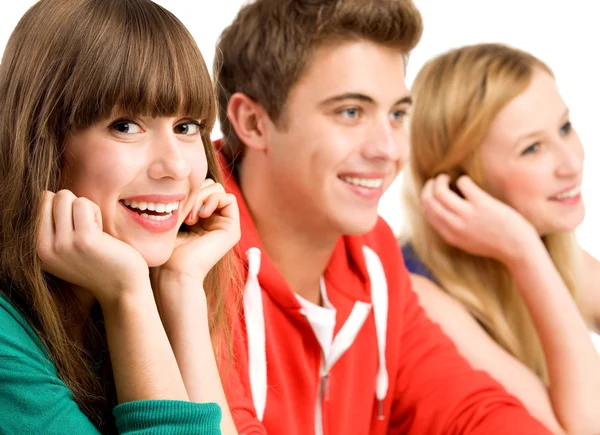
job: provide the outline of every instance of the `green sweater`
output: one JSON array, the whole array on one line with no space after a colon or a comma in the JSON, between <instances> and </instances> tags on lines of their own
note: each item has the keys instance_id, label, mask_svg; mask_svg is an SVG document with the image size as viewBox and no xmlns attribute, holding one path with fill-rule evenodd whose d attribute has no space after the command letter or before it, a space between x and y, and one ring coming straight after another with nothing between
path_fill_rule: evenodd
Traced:
<instances>
[{"instance_id":1,"label":"green sweater","mask_svg":"<svg viewBox=\"0 0 600 435\"><path fill-rule=\"evenodd\" d=\"M8 302L4 296L0 295L0 434L6 435L17 434L75 434L79 435L98 434L98 430L81 411L65 383L58 377L55 366L49 357L39 338L24 317ZM221 409L216 403L199 404L181 401L157 400L124 403L116 406L113 411L119 433L128 435L195 434L207 435L220 434Z\"/></svg>"}]
</instances>

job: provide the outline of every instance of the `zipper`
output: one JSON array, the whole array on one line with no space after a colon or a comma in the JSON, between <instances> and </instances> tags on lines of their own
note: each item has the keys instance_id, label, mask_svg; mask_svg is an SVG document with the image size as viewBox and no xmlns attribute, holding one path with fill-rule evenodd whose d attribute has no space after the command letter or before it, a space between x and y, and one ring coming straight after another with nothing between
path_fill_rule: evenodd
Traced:
<instances>
[{"instance_id":1,"label":"zipper","mask_svg":"<svg viewBox=\"0 0 600 435\"><path fill-rule=\"evenodd\" d=\"M315 435L324 435L324 402L327 402L329 398L329 371L330 367L328 367L323 356L319 371L319 389L317 397L315 415Z\"/></svg>"}]
</instances>

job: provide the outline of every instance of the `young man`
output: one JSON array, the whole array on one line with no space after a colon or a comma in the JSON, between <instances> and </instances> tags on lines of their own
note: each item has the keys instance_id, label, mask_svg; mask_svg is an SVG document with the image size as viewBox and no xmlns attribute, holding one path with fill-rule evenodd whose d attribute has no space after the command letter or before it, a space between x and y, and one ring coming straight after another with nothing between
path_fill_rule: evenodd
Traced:
<instances>
[{"instance_id":1,"label":"young man","mask_svg":"<svg viewBox=\"0 0 600 435\"><path fill-rule=\"evenodd\" d=\"M413 292L392 230L377 216L378 200L407 160L408 139L403 120L412 102L404 81L406 56L420 38L422 27L420 14L410 0L258 0L244 7L221 37L215 72L219 82L220 118L224 135L221 158L229 188L238 197L242 221L241 253L247 272L240 328L234 336L235 362L225 382L228 398L238 430L245 435L375 434L542 434L549 433L488 375L471 370L440 330L425 317Z\"/></svg>"}]
</instances>

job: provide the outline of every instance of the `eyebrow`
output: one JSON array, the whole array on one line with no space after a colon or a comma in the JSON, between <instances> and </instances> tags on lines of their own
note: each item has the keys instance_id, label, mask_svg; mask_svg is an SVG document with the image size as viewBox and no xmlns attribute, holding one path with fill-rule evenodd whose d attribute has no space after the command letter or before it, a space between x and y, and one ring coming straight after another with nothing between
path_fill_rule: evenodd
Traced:
<instances>
[{"instance_id":1,"label":"eyebrow","mask_svg":"<svg viewBox=\"0 0 600 435\"><path fill-rule=\"evenodd\" d=\"M532 137L539 136L543 134L543 131L539 130L538 130L518 136L515 142L515 148L521 144L524 140ZM560 118L560 120L561 120L568 117L570 112L569 108L568 107Z\"/></svg>"},{"instance_id":2,"label":"eyebrow","mask_svg":"<svg viewBox=\"0 0 600 435\"><path fill-rule=\"evenodd\" d=\"M367 95L359 93L345 93L343 94L337 95L327 98L319 103L319 106L324 106L329 105L333 103L351 99L356 100L362 101L371 104L375 104L376 102L373 98ZM394 103L393 106L404 104L412 105L412 96L408 95L401 98Z\"/></svg>"}]
</instances>

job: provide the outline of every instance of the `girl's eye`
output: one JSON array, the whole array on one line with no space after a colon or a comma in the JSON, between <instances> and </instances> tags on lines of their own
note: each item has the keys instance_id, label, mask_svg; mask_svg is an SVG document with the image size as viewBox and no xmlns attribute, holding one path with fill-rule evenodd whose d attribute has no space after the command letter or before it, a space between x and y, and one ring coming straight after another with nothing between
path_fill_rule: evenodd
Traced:
<instances>
[{"instance_id":1,"label":"girl's eye","mask_svg":"<svg viewBox=\"0 0 600 435\"><path fill-rule=\"evenodd\" d=\"M177 125L174 129L174 130L177 134L188 135L194 135L199 134L201 130L201 126L200 123L192 121L188 121L190 122L185 122Z\"/></svg>"},{"instance_id":2,"label":"girl's eye","mask_svg":"<svg viewBox=\"0 0 600 435\"><path fill-rule=\"evenodd\" d=\"M527 147L521 154L522 155L534 154L535 153L538 151L539 151L540 145L539 141Z\"/></svg>"},{"instance_id":3,"label":"girl's eye","mask_svg":"<svg viewBox=\"0 0 600 435\"><path fill-rule=\"evenodd\" d=\"M142 132L141 126L132 121L124 120L120 120L113 123L110 128L119 133L124 134L134 134Z\"/></svg>"},{"instance_id":4,"label":"girl's eye","mask_svg":"<svg viewBox=\"0 0 600 435\"><path fill-rule=\"evenodd\" d=\"M569 121L568 121L561 127L560 132L562 136L566 136L572 129L572 123Z\"/></svg>"}]
</instances>

